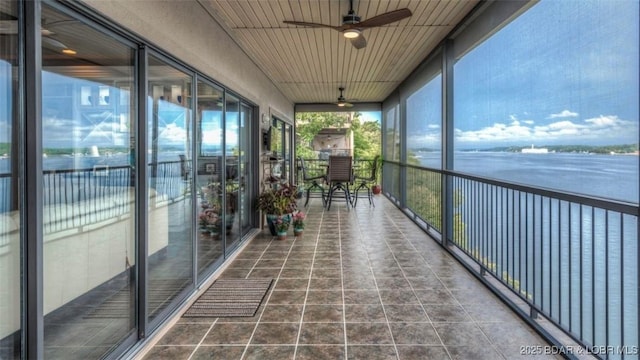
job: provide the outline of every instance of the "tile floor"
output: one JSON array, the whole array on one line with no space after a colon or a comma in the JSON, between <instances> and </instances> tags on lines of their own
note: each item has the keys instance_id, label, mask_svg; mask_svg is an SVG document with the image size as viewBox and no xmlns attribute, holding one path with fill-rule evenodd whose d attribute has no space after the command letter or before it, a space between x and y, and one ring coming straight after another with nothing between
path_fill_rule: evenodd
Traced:
<instances>
[{"instance_id":1,"label":"tile floor","mask_svg":"<svg viewBox=\"0 0 640 360\"><path fill-rule=\"evenodd\" d=\"M309 203L307 227L303 236L295 238L291 235L284 241L275 240L266 231L251 241L220 276L225 277L263 277L276 279L255 317L221 318L181 318L146 354L144 359L462 359L511 359L520 357L521 346L547 344L459 264L387 200L377 195L375 209L360 201L356 209L347 210L345 204L334 204L330 211L323 210L319 199L314 199Z\"/></svg>"}]
</instances>

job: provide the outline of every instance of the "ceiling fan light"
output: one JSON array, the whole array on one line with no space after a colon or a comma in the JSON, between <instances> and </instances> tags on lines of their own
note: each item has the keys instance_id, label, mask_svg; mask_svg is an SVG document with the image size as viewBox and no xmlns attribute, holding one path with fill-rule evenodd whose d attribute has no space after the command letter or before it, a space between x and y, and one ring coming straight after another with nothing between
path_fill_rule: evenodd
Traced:
<instances>
[{"instance_id":1,"label":"ceiling fan light","mask_svg":"<svg viewBox=\"0 0 640 360\"><path fill-rule=\"evenodd\" d=\"M356 29L348 29L343 32L343 36L346 38L350 39L357 38L361 34L360 30Z\"/></svg>"},{"instance_id":2,"label":"ceiling fan light","mask_svg":"<svg viewBox=\"0 0 640 360\"><path fill-rule=\"evenodd\" d=\"M67 48L66 48L62 50L62 53L69 55L74 55L78 53L75 50Z\"/></svg>"},{"instance_id":3,"label":"ceiling fan light","mask_svg":"<svg viewBox=\"0 0 640 360\"><path fill-rule=\"evenodd\" d=\"M344 102L339 102L338 101L337 106L342 107L343 107L347 104Z\"/></svg>"}]
</instances>

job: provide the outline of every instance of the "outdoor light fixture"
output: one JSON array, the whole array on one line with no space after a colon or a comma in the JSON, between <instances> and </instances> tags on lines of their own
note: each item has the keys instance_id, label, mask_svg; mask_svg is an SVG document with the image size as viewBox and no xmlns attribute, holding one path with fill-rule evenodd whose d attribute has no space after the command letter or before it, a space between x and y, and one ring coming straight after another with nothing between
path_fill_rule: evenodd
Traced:
<instances>
[{"instance_id":1,"label":"outdoor light fixture","mask_svg":"<svg viewBox=\"0 0 640 360\"><path fill-rule=\"evenodd\" d=\"M343 32L343 36L346 38L351 39L356 38L361 35L361 31L357 29L348 29Z\"/></svg>"}]
</instances>

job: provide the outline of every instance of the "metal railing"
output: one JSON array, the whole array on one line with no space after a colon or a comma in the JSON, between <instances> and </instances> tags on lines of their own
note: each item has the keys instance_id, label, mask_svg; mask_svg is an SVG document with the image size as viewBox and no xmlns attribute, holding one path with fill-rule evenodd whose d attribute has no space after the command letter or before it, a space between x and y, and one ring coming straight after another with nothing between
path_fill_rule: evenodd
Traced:
<instances>
[{"instance_id":1,"label":"metal railing","mask_svg":"<svg viewBox=\"0 0 640 360\"><path fill-rule=\"evenodd\" d=\"M326 174L328 164L328 160L318 159L304 159L305 167L307 168L307 172L309 176L315 176L319 175ZM369 177L371 173L371 167L373 164L373 159L355 159L353 163L354 163L353 170L355 177ZM296 165L296 178L299 184L302 183L303 176L302 173L302 169Z\"/></svg>"},{"instance_id":2,"label":"metal railing","mask_svg":"<svg viewBox=\"0 0 640 360\"><path fill-rule=\"evenodd\" d=\"M454 253L457 248L464 254L464 260L476 264L471 268L483 276L490 275L529 307L529 316L534 323L539 314L561 331L573 338L586 352L600 358L615 359L639 358L639 282L638 205L599 199L532 187L506 183L452 172L385 163L385 168L404 168L407 197L405 210L418 218L425 230L436 229L440 234L442 243ZM442 216L449 216L451 231L449 238L442 237ZM442 209L442 184L444 180L450 189L446 209ZM564 348L565 355L577 355L576 349ZM401 199L401 194L387 194Z\"/></svg>"},{"instance_id":3,"label":"metal railing","mask_svg":"<svg viewBox=\"0 0 640 360\"><path fill-rule=\"evenodd\" d=\"M134 174L130 166L105 166L99 165L91 168L60 170L48 170L43 172L43 232L48 234L117 219L122 216L130 216L133 210L133 200ZM183 164L179 161L158 162L155 167L153 176L155 204L174 201L183 197L189 188L182 170ZM7 174L0 174L0 194L3 194L0 212L8 211L11 177Z\"/></svg>"}]
</instances>

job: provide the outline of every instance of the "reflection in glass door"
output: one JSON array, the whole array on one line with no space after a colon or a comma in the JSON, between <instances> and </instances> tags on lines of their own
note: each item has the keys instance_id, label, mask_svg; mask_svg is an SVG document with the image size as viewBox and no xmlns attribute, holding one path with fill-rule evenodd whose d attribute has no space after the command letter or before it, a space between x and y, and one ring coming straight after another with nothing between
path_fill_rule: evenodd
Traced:
<instances>
[{"instance_id":1,"label":"reflection in glass door","mask_svg":"<svg viewBox=\"0 0 640 360\"><path fill-rule=\"evenodd\" d=\"M135 194L133 151L135 147L136 110L133 103L135 49L117 41L115 37L95 30L82 22L42 5L42 23L54 22L60 25L55 28L56 38L65 48L42 38L42 51L43 215L44 358L68 359L99 358L109 353L125 338L135 333L135 276L136 271L135 212Z\"/></svg>"},{"instance_id":2,"label":"reflection in glass door","mask_svg":"<svg viewBox=\"0 0 640 360\"><path fill-rule=\"evenodd\" d=\"M20 166L22 162L21 145L19 141L22 137L18 107L19 102L18 73L18 34L4 34L0 48L0 359L20 359L21 337L21 289L20 284L21 276L20 211L19 192ZM17 3L9 0L2 9L5 19L13 19L17 24Z\"/></svg>"},{"instance_id":3,"label":"reflection in glass door","mask_svg":"<svg viewBox=\"0 0 640 360\"><path fill-rule=\"evenodd\" d=\"M150 323L179 299L184 290L193 284L193 258L192 195L189 176L183 170L186 159L191 159L191 91L192 77L155 57L149 56L149 76L147 100L148 118L148 169L149 189L148 197L147 262L148 266L146 304Z\"/></svg>"},{"instance_id":4,"label":"reflection in glass door","mask_svg":"<svg viewBox=\"0 0 640 360\"><path fill-rule=\"evenodd\" d=\"M226 202L227 212L225 221L228 229L225 241L225 252L228 254L239 241L241 237L239 229L239 216L238 215L240 190L239 185L239 174L240 144L239 140L240 120L240 102L238 98L231 95L227 94L226 98L225 121L225 138L224 142L225 146L225 182Z\"/></svg>"},{"instance_id":5,"label":"reflection in glass door","mask_svg":"<svg viewBox=\"0 0 640 360\"><path fill-rule=\"evenodd\" d=\"M252 158L251 134L253 114L253 109L245 103L241 104L239 136L239 144L238 167L239 173L238 180L240 217L239 221L240 227L240 235L242 236L248 233L252 227L251 218L252 211L251 206L251 201L252 197L250 182L252 178L249 172L253 167L252 162Z\"/></svg>"},{"instance_id":6,"label":"reflection in glass door","mask_svg":"<svg viewBox=\"0 0 640 360\"><path fill-rule=\"evenodd\" d=\"M197 87L198 100L196 121L197 125L197 139L196 184L198 220L197 246L198 256L197 263L199 283L212 269L212 265L218 260L223 258L224 251L222 238L226 235L226 223L223 231L222 220L225 213L221 211L223 204L222 178L224 103L224 93L222 89L199 80Z\"/></svg>"}]
</instances>

